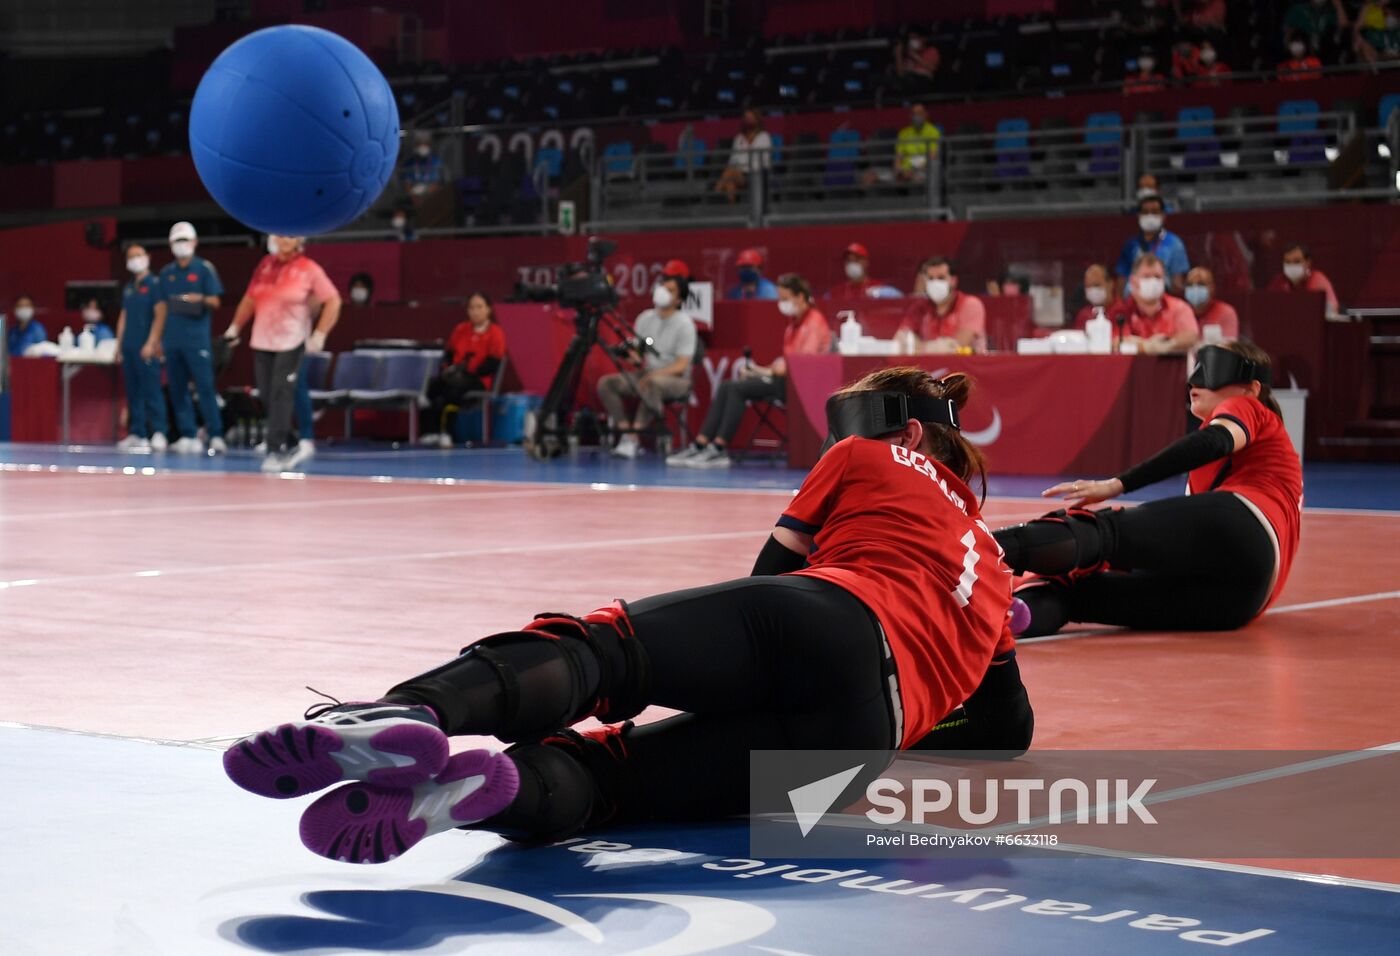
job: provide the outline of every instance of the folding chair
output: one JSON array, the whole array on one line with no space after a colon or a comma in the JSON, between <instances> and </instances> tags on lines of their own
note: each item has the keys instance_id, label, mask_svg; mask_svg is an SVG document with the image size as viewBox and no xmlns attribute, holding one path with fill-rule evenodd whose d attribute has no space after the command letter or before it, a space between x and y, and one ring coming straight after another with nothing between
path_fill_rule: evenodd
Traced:
<instances>
[{"instance_id":1,"label":"folding chair","mask_svg":"<svg viewBox=\"0 0 1400 956\"><path fill-rule=\"evenodd\" d=\"M746 460L751 457L766 457L772 467L777 467L779 461L786 461L788 438L786 428L786 407L784 399L762 400L749 400L747 405L755 414L758 420L746 445L740 449L730 448L730 454L737 460ZM777 419L780 413L782 417L781 425ZM766 449L759 453L758 448Z\"/></svg>"},{"instance_id":2,"label":"folding chair","mask_svg":"<svg viewBox=\"0 0 1400 956\"><path fill-rule=\"evenodd\" d=\"M440 356L440 352L391 351L382 353L372 387L350 389L347 407L347 436L350 430L350 415L354 407L363 405L374 406L403 406L409 415L409 444L416 444L418 436L418 401L423 395L429 378Z\"/></svg>"},{"instance_id":3,"label":"folding chair","mask_svg":"<svg viewBox=\"0 0 1400 956\"><path fill-rule=\"evenodd\" d=\"M460 404L456 403L445 405L439 424L439 433L447 436L449 416L457 416L461 410L461 404L465 404L469 400L477 400L480 404L482 418L481 427L481 444L488 444L491 440L491 418L494 404L500 397L507 369L508 357L503 356L497 369L492 378L492 384L490 390L478 390L465 393Z\"/></svg>"}]
</instances>

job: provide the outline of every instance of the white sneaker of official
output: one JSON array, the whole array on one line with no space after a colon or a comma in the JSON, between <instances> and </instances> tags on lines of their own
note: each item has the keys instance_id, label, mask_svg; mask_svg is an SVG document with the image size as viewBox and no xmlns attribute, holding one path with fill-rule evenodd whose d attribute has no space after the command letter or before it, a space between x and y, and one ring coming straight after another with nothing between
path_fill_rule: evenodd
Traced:
<instances>
[{"instance_id":1,"label":"white sneaker of official","mask_svg":"<svg viewBox=\"0 0 1400 956\"><path fill-rule=\"evenodd\" d=\"M154 451L165 451L168 447L168 442L164 433L156 432L151 437L149 441L150 448Z\"/></svg>"},{"instance_id":2,"label":"white sneaker of official","mask_svg":"<svg viewBox=\"0 0 1400 956\"><path fill-rule=\"evenodd\" d=\"M170 446L170 450L178 454L201 454L204 450L203 444L199 439L190 437L182 437Z\"/></svg>"},{"instance_id":3,"label":"white sneaker of official","mask_svg":"<svg viewBox=\"0 0 1400 956\"><path fill-rule=\"evenodd\" d=\"M287 460L281 452L274 452L267 455L264 459L260 467L262 472L269 473L279 473L288 469Z\"/></svg>"},{"instance_id":4,"label":"white sneaker of official","mask_svg":"<svg viewBox=\"0 0 1400 956\"><path fill-rule=\"evenodd\" d=\"M624 435L612 450L612 454L616 457L630 460L637 458L640 453L640 448L637 436L633 435Z\"/></svg>"},{"instance_id":5,"label":"white sneaker of official","mask_svg":"<svg viewBox=\"0 0 1400 956\"><path fill-rule=\"evenodd\" d=\"M688 465L697 457L702 453L703 449L691 444L684 449L669 456L664 460L668 466L679 466L683 467Z\"/></svg>"},{"instance_id":6,"label":"white sneaker of official","mask_svg":"<svg viewBox=\"0 0 1400 956\"><path fill-rule=\"evenodd\" d=\"M133 434L129 434L116 443L117 450L124 452L131 452L149 449L150 444L144 437Z\"/></svg>"},{"instance_id":7,"label":"white sneaker of official","mask_svg":"<svg viewBox=\"0 0 1400 956\"><path fill-rule=\"evenodd\" d=\"M700 453L686 463L690 467L703 469L716 468L726 468L732 466L732 460L725 449L715 444L709 444Z\"/></svg>"},{"instance_id":8,"label":"white sneaker of official","mask_svg":"<svg viewBox=\"0 0 1400 956\"><path fill-rule=\"evenodd\" d=\"M224 438L220 437L216 437L209 440L208 450L211 455L227 454L228 448Z\"/></svg>"},{"instance_id":9,"label":"white sneaker of official","mask_svg":"<svg viewBox=\"0 0 1400 956\"><path fill-rule=\"evenodd\" d=\"M283 469L292 470L315 457L316 451L315 442L308 439L303 439L298 442L283 459Z\"/></svg>"},{"instance_id":10,"label":"white sneaker of official","mask_svg":"<svg viewBox=\"0 0 1400 956\"><path fill-rule=\"evenodd\" d=\"M266 455L268 451L268 446L266 441L263 441L256 444L253 448L254 452L259 455Z\"/></svg>"}]
</instances>

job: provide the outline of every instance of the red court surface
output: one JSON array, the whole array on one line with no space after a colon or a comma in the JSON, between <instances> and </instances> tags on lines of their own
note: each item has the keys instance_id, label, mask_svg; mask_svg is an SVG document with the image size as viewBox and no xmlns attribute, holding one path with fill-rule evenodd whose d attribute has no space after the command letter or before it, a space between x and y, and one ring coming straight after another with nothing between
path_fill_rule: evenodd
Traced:
<instances>
[{"instance_id":1,"label":"red court surface","mask_svg":"<svg viewBox=\"0 0 1400 956\"><path fill-rule=\"evenodd\" d=\"M0 683L7 689L1 720L94 733L190 742L228 739L293 716L314 700L304 684L347 699L363 698L442 660L481 635L515 628L539 610L585 611L615 596L629 598L746 575L787 493L566 485L474 484L194 474L133 475L0 472L0 582L7 652L0 660ZM1286 591L1270 614L1237 633L1132 634L1098 628L1022 645L1020 662L1036 711L1036 748L1151 749L1363 749L1399 740L1400 596L1393 568L1400 549L1400 513L1311 511L1304 516L1303 542ZM1400 884L1400 861L1287 861L1291 868ZM992 528L1043 512L1036 499L991 500L984 511Z\"/></svg>"}]
</instances>

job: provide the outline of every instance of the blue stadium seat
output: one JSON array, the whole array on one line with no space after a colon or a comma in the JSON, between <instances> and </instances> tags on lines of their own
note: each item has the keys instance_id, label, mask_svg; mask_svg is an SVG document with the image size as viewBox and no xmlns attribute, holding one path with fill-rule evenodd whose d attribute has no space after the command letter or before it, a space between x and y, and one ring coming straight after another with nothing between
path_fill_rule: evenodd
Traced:
<instances>
[{"instance_id":1,"label":"blue stadium seat","mask_svg":"<svg viewBox=\"0 0 1400 956\"><path fill-rule=\"evenodd\" d=\"M633 175L633 148L631 143L626 141L609 143L603 150L604 166L604 173L614 177L629 176Z\"/></svg>"},{"instance_id":2,"label":"blue stadium seat","mask_svg":"<svg viewBox=\"0 0 1400 956\"><path fill-rule=\"evenodd\" d=\"M1186 145L1183 161L1184 168L1201 168L1218 166L1220 162L1221 144L1215 132L1215 114L1213 108L1206 106L1181 108L1177 115L1178 129L1175 137Z\"/></svg>"},{"instance_id":3,"label":"blue stadium seat","mask_svg":"<svg viewBox=\"0 0 1400 956\"><path fill-rule=\"evenodd\" d=\"M1400 109L1400 93L1393 93L1382 96L1379 104L1378 115L1378 125L1383 128L1387 126L1391 113L1397 109Z\"/></svg>"},{"instance_id":4,"label":"blue stadium seat","mask_svg":"<svg viewBox=\"0 0 1400 956\"><path fill-rule=\"evenodd\" d=\"M1014 178L1023 178L1030 175L1030 147L1028 134L1031 126L1027 119L1018 117L1001 120L996 124L994 146L996 157L996 174L1001 177Z\"/></svg>"},{"instance_id":5,"label":"blue stadium seat","mask_svg":"<svg viewBox=\"0 0 1400 956\"><path fill-rule=\"evenodd\" d=\"M1319 133L1317 116L1321 110L1315 100L1301 99L1285 101L1279 104L1278 111L1279 118L1278 133L1287 136L1286 152L1288 165L1325 163L1325 138Z\"/></svg>"},{"instance_id":6,"label":"blue stadium seat","mask_svg":"<svg viewBox=\"0 0 1400 956\"><path fill-rule=\"evenodd\" d=\"M1118 173L1121 167L1122 141L1122 119L1119 113L1110 111L1091 114L1085 120L1084 144L1090 147L1090 156L1087 168L1090 173Z\"/></svg>"},{"instance_id":7,"label":"blue stadium seat","mask_svg":"<svg viewBox=\"0 0 1400 956\"><path fill-rule=\"evenodd\" d=\"M828 142L824 183L828 186L845 186L854 185L856 181L856 163L860 155L861 136L858 132L852 129L842 128L832 133Z\"/></svg>"},{"instance_id":8,"label":"blue stadium seat","mask_svg":"<svg viewBox=\"0 0 1400 956\"><path fill-rule=\"evenodd\" d=\"M769 135L773 146L771 160L773 165L775 166L782 161L782 149L784 142L784 137L780 134L774 133Z\"/></svg>"},{"instance_id":9,"label":"blue stadium seat","mask_svg":"<svg viewBox=\"0 0 1400 956\"><path fill-rule=\"evenodd\" d=\"M702 139L691 137L678 144L677 153L674 164L677 168L695 170L703 168L708 148L706 141Z\"/></svg>"},{"instance_id":10,"label":"blue stadium seat","mask_svg":"<svg viewBox=\"0 0 1400 956\"><path fill-rule=\"evenodd\" d=\"M559 179L563 165L563 154L561 150L555 147L542 147L536 152L535 166L545 165L548 171L548 175L551 180Z\"/></svg>"}]
</instances>

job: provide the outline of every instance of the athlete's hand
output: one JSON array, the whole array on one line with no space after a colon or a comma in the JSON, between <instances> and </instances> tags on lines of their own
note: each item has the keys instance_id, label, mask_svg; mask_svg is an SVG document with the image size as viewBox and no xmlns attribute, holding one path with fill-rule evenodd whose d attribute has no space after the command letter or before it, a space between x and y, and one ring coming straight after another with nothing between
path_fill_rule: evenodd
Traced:
<instances>
[{"instance_id":1,"label":"athlete's hand","mask_svg":"<svg viewBox=\"0 0 1400 956\"><path fill-rule=\"evenodd\" d=\"M1123 494L1124 489L1120 480L1116 478L1104 480L1080 480L1057 484L1042 492L1042 496L1047 498L1058 497L1064 498L1070 506L1085 506L1111 499Z\"/></svg>"},{"instance_id":2,"label":"athlete's hand","mask_svg":"<svg viewBox=\"0 0 1400 956\"><path fill-rule=\"evenodd\" d=\"M149 341L144 343L140 351L140 355L143 360L148 362L157 357L158 351L158 345Z\"/></svg>"}]
</instances>

